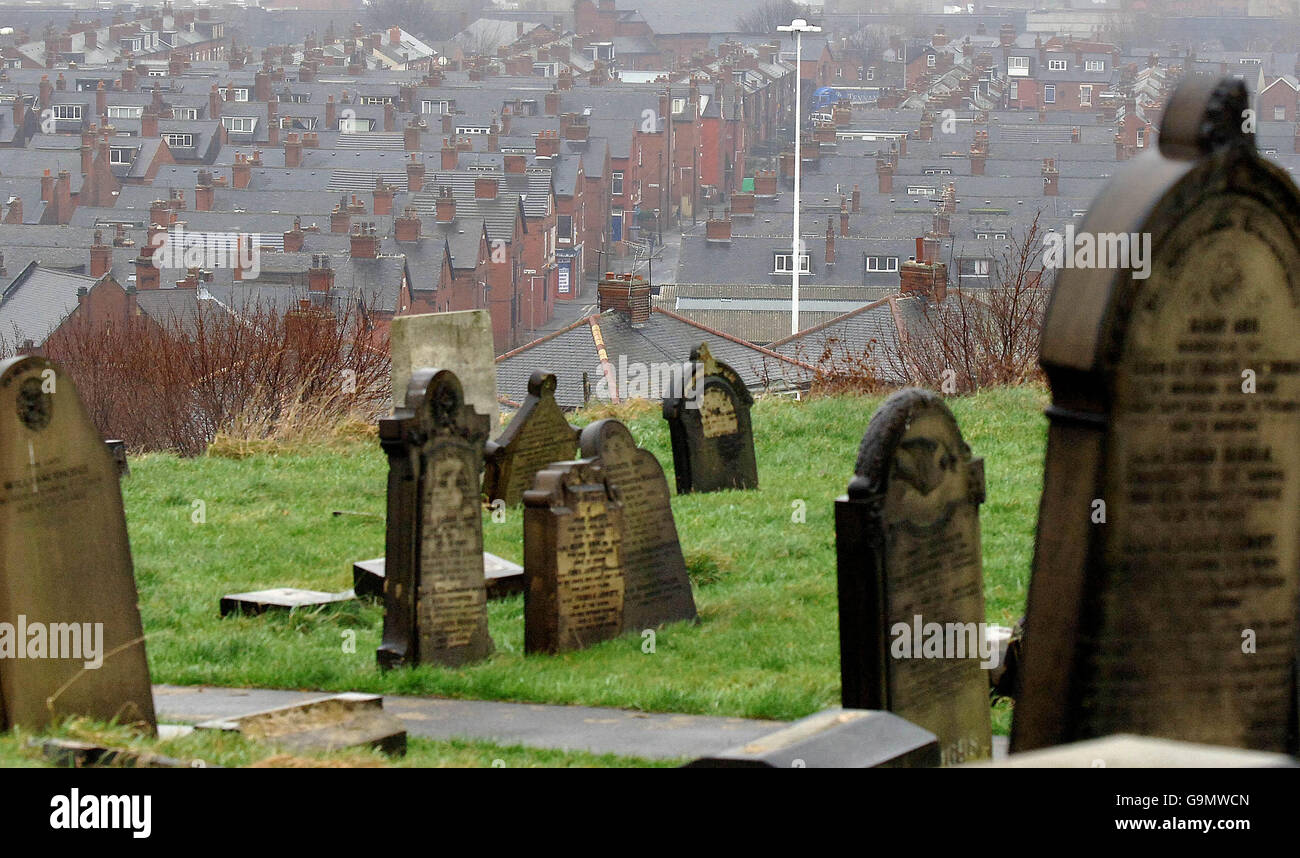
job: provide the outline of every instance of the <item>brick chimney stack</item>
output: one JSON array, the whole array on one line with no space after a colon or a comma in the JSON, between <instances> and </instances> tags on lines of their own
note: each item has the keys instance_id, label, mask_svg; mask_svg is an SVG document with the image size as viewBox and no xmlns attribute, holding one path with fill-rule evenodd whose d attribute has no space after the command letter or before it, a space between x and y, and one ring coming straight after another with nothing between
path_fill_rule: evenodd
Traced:
<instances>
[{"instance_id":1,"label":"brick chimney stack","mask_svg":"<svg viewBox=\"0 0 1300 858\"><path fill-rule=\"evenodd\" d=\"M876 158L876 170L878 178L878 189L879 193L886 194L893 192L893 182L894 166L892 160L885 158Z\"/></svg>"},{"instance_id":2,"label":"brick chimney stack","mask_svg":"<svg viewBox=\"0 0 1300 858\"><path fill-rule=\"evenodd\" d=\"M373 192L373 201L372 210L374 215L391 215L393 208L393 201L397 190L391 186L386 185L381 177L376 179L376 186Z\"/></svg>"},{"instance_id":3,"label":"brick chimney stack","mask_svg":"<svg viewBox=\"0 0 1300 858\"><path fill-rule=\"evenodd\" d=\"M362 223L353 226L350 238L350 256L354 259L358 258L373 259L377 258L380 241L373 223Z\"/></svg>"},{"instance_id":4,"label":"brick chimney stack","mask_svg":"<svg viewBox=\"0 0 1300 858\"><path fill-rule=\"evenodd\" d=\"M1058 196L1059 172L1055 165L1055 159L1043 159L1042 175L1044 184L1044 196Z\"/></svg>"},{"instance_id":5,"label":"brick chimney stack","mask_svg":"<svg viewBox=\"0 0 1300 858\"><path fill-rule=\"evenodd\" d=\"M442 185L439 189L439 195L435 203L436 217L436 222L444 224L451 223L455 220L456 212L456 203L450 187Z\"/></svg>"},{"instance_id":6,"label":"brick chimney stack","mask_svg":"<svg viewBox=\"0 0 1300 858\"><path fill-rule=\"evenodd\" d=\"M841 206L839 215L840 219L840 236L847 236L848 234L850 216L849 214L847 201L842 195L841 200Z\"/></svg>"},{"instance_id":7,"label":"brick chimney stack","mask_svg":"<svg viewBox=\"0 0 1300 858\"><path fill-rule=\"evenodd\" d=\"M732 223L730 210L725 210L722 218L715 218L714 211L709 209L705 235L707 243L729 243L732 239Z\"/></svg>"},{"instance_id":8,"label":"brick chimney stack","mask_svg":"<svg viewBox=\"0 0 1300 858\"><path fill-rule=\"evenodd\" d=\"M394 238L400 242L419 241L421 237L421 231L422 225L421 220L414 208L407 206L403 215L394 219Z\"/></svg>"},{"instance_id":9,"label":"brick chimney stack","mask_svg":"<svg viewBox=\"0 0 1300 858\"><path fill-rule=\"evenodd\" d=\"M301 225L301 217L295 216L292 229L283 232L283 250L287 253L292 253L301 252L304 241L304 235Z\"/></svg>"},{"instance_id":10,"label":"brick chimney stack","mask_svg":"<svg viewBox=\"0 0 1300 858\"><path fill-rule=\"evenodd\" d=\"M104 243L102 230L97 229L94 233L94 240L90 250L90 276L98 278L109 272L112 262L112 248Z\"/></svg>"},{"instance_id":11,"label":"brick chimney stack","mask_svg":"<svg viewBox=\"0 0 1300 858\"><path fill-rule=\"evenodd\" d=\"M861 209L861 194L859 185L855 184L851 196L851 209L852 213L860 213Z\"/></svg>"},{"instance_id":12,"label":"brick chimney stack","mask_svg":"<svg viewBox=\"0 0 1300 858\"><path fill-rule=\"evenodd\" d=\"M404 140L404 149L409 152L419 152L421 149L421 128L417 121L413 119L403 128Z\"/></svg>"},{"instance_id":13,"label":"brick chimney stack","mask_svg":"<svg viewBox=\"0 0 1300 858\"><path fill-rule=\"evenodd\" d=\"M424 185L425 171L425 166L421 158L420 153L410 153L410 159L406 165L408 192L412 194L416 193L422 190Z\"/></svg>"},{"instance_id":14,"label":"brick chimney stack","mask_svg":"<svg viewBox=\"0 0 1300 858\"><path fill-rule=\"evenodd\" d=\"M447 171L455 170L458 165L458 150L454 142L451 138L444 138L440 151L440 170Z\"/></svg>"},{"instance_id":15,"label":"brick chimney stack","mask_svg":"<svg viewBox=\"0 0 1300 858\"><path fill-rule=\"evenodd\" d=\"M251 180L251 165L249 164L245 155L241 153L236 153L235 160L232 166L232 186L236 189L245 189L249 187Z\"/></svg>"},{"instance_id":16,"label":"brick chimney stack","mask_svg":"<svg viewBox=\"0 0 1300 858\"><path fill-rule=\"evenodd\" d=\"M825 237L826 241L825 262L826 267L835 265L835 235L833 227L833 218L828 216L827 221L827 225Z\"/></svg>"},{"instance_id":17,"label":"brick chimney stack","mask_svg":"<svg viewBox=\"0 0 1300 858\"><path fill-rule=\"evenodd\" d=\"M285 167L291 169L300 168L302 161L303 143L299 136L296 132L292 132L287 135L284 145L284 155Z\"/></svg>"},{"instance_id":18,"label":"brick chimney stack","mask_svg":"<svg viewBox=\"0 0 1300 858\"><path fill-rule=\"evenodd\" d=\"M351 230L351 220L346 195L344 195L332 211L330 221L330 232L336 234L348 234Z\"/></svg>"},{"instance_id":19,"label":"brick chimney stack","mask_svg":"<svg viewBox=\"0 0 1300 858\"><path fill-rule=\"evenodd\" d=\"M475 178L475 199L486 200L493 200L497 198L499 187L498 179L494 176L479 176Z\"/></svg>"},{"instance_id":20,"label":"brick chimney stack","mask_svg":"<svg viewBox=\"0 0 1300 858\"><path fill-rule=\"evenodd\" d=\"M201 169L198 173L194 199L195 199L195 211L213 211L215 197L211 173L205 169Z\"/></svg>"},{"instance_id":21,"label":"brick chimney stack","mask_svg":"<svg viewBox=\"0 0 1300 858\"><path fill-rule=\"evenodd\" d=\"M329 256L324 254L317 255L313 253L311 266L308 271L308 292L313 293L323 294L332 291L334 281L334 272L331 266Z\"/></svg>"},{"instance_id":22,"label":"brick chimney stack","mask_svg":"<svg viewBox=\"0 0 1300 858\"><path fill-rule=\"evenodd\" d=\"M611 310L626 315L634 326L642 325L649 321L651 310L651 286L642 276L631 274L617 274L607 271L598 286L598 309L601 313Z\"/></svg>"},{"instance_id":23,"label":"brick chimney stack","mask_svg":"<svg viewBox=\"0 0 1300 858\"><path fill-rule=\"evenodd\" d=\"M970 148L970 171L973 176L985 176L985 166L989 150L988 131L977 130Z\"/></svg>"},{"instance_id":24,"label":"brick chimney stack","mask_svg":"<svg viewBox=\"0 0 1300 858\"><path fill-rule=\"evenodd\" d=\"M559 138L557 133L553 130L539 131L535 137L535 153L537 157L553 157L559 155Z\"/></svg>"},{"instance_id":25,"label":"brick chimney stack","mask_svg":"<svg viewBox=\"0 0 1300 858\"><path fill-rule=\"evenodd\" d=\"M936 302L942 302L946 296L947 278L946 264L927 257L927 241L922 238L916 238L916 256L900 264L900 292L905 295L923 295L932 297Z\"/></svg>"}]
</instances>

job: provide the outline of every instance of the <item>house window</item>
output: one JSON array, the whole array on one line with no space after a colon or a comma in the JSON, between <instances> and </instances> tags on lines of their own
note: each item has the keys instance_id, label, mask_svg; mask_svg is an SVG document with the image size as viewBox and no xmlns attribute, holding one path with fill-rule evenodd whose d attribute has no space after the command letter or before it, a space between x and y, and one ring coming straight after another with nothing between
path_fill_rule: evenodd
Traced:
<instances>
[{"instance_id":1,"label":"house window","mask_svg":"<svg viewBox=\"0 0 1300 858\"><path fill-rule=\"evenodd\" d=\"M910 196L932 196L936 193L936 189L933 187L915 186L908 186L907 193Z\"/></svg>"},{"instance_id":2,"label":"house window","mask_svg":"<svg viewBox=\"0 0 1300 858\"><path fill-rule=\"evenodd\" d=\"M837 67L835 76L838 80L843 78L843 69Z\"/></svg>"},{"instance_id":3,"label":"house window","mask_svg":"<svg viewBox=\"0 0 1300 858\"><path fill-rule=\"evenodd\" d=\"M611 191L613 196L620 196L623 194L624 174L621 170L612 172Z\"/></svg>"},{"instance_id":4,"label":"house window","mask_svg":"<svg viewBox=\"0 0 1300 858\"><path fill-rule=\"evenodd\" d=\"M1079 90L1079 102L1081 107L1086 106L1091 106L1092 100L1092 85L1080 85Z\"/></svg>"},{"instance_id":5,"label":"house window","mask_svg":"<svg viewBox=\"0 0 1300 858\"><path fill-rule=\"evenodd\" d=\"M926 59L926 63L927 67L935 68L937 61L937 55L933 54L928 54Z\"/></svg>"},{"instance_id":6,"label":"house window","mask_svg":"<svg viewBox=\"0 0 1300 858\"><path fill-rule=\"evenodd\" d=\"M1105 62L1102 60L1087 60L1085 63L1085 70L1091 72L1101 72L1105 70Z\"/></svg>"},{"instance_id":7,"label":"house window","mask_svg":"<svg viewBox=\"0 0 1300 858\"><path fill-rule=\"evenodd\" d=\"M110 164L121 165L127 165L131 164L133 159L134 149L130 148L122 148L110 148L109 155L109 160Z\"/></svg>"},{"instance_id":8,"label":"house window","mask_svg":"<svg viewBox=\"0 0 1300 858\"><path fill-rule=\"evenodd\" d=\"M1055 87L1056 86L1048 84L1044 86L1043 98L1044 103L1051 104L1055 103L1056 98Z\"/></svg>"},{"instance_id":9,"label":"house window","mask_svg":"<svg viewBox=\"0 0 1300 858\"><path fill-rule=\"evenodd\" d=\"M1012 56L1007 58L1008 66L1008 76L1027 76L1029 73L1029 57L1025 56L1019 57Z\"/></svg>"},{"instance_id":10,"label":"house window","mask_svg":"<svg viewBox=\"0 0 1300 858\"><path fill-rule=\"evenodd\" d=\"M1275 106L1273 109L1273 119L1276 121L1284 121L1286 118L1286 111L1284 106Z\"/></svg>"},{"instance_id":11,"label":"house window","mask_svg":"<svg viewBox=\"0 0 1300 858\"><path fill-rule=\"evenodd\" d=\"M139 119L142 114L143 106L107 106L107 117L114 118Z\"/></svg>"},{"instance_id":12,"label":"house window","mask_svg":"<svg viewBox=\"0 0 1300 858\"><path fill-rule=\"evenodd\" d=\"M923 169L923 175L951 175L951 168L945 167L927 167Z\"/></svg>"},{"instance_id":13,"label":"house window","mask_svg":"<svg viewBox=\"0 0 1300 858\"><path fill-rule=\"evenodd\" d=\"M686 98L675 97L672 101L672 113L675 114L683 113L685 109Z\"/></svg>"},{"instance_id":14,"label":"house window","mask_svg":"<svg viewBox=\"0 0 1300 858\"><path fill-rule=\"evenodd\" d=\"M1007 233L1002 233L976 232L976 239L982 239L986 240L990 239L1003 240L1007 239Z\"/></svg>"},{"instance_id":15,"label":"house window","mask_svg":"<svg viewBox=\"0 0 1300 858\"><path fill-rule=\"evenodd\" d=\"M1054 71L1066 71L1068 67L1068 62L1063 59L1052 59L1048 61L1048 69Z\"/></svg>"},{"instance_id":16,"label":"house window","mask_svg":"<svg viewBox=\"0 0 1300 858\"><path fill-rule=\"evenodd\" d=\"M559 241L564 242L571 242L573 238L573 224L571 215L557 215L557 236Z\"/></svg>"},{"instance_id":17,"label":"house window","mask_svg":"<svg viewBox=\"0 0 1300 858\"><path fill-rule=\"evenodd\" d=\"M449 103L445 100L421 100L421 114L441 115L449 112Z\"/></svg>"},{"instance_id":18,"label":"house window","mask_svg":"<svg viewBox=\"0 0 1300 858\"><path fill-rule=\"evenodd\" d=\"M57 104L53 106L53 117L57 120L81 120L82 116L82 105L74 104Z\"/></svg>"},{"instance_id":19,"label":"house window","mask_svg":"<svg viewBox=\"0 0 1300 858\"><path fill-rule=\"evenodd\" d=\"M198 120L198 108L190 107L180 107L178 108L173 108L173 118L179 120Z\"/></svg>"},{"instance_id":20,"label":"house window","mask_svg":"<svg viewBox=\"0 0 1300 858\"><path fill-rule=\"evenodd\" d=\"M890 256L865 256L867 272L897 272L899 269L899 258Z\"/></svg>"},{"instance_id":21,"label":"house window","mask_svg":"<svg viewBox=\"0 0 1300 858\"><path fill-rule=\"evenodd\" d=\"M316 116L298 116L286 115L280 117L279 127L284 130L295 130L310 131L315 130L318 120Z\"/></svg>"},{"instance_id":22,"label":"house window","mask_svg":"<svg viewBox=\"0 0 1300 858\"><path fill-rule=\"evenodd\" d=\"M1012 100L1018 100L1019 97L1018 90L1019 85L1017 81L1011 81L1009 87L1009 98Z\"/></svg>"},{"instance_id":23,"label":"house window","mask_svg":"<svg viewBox=\"0 0 1300 858\"><path fill-rule=\"evenodd\" d=\"M1241 58L1239 61L1240 64L1245 65L1262 65L1262 60L1258 58Z\"/></svg>"},{"instance_id":24,"label":"house window","mask_svg":"<svg viewBox=\"0 0 1300 858\"><path fill-rule=\"evenodd\" d=\"M866 71L866 81L874 81L874 76L875 68L868 68Z\"/></svg>"},{"instance_id":25,"label":"house window","mask_svg":"<svg viewBox=\"0 0 1300 858\"><path fill-rule=\"evenodd\" d=\"M394 102L393 101L393 96L363 96L361 99L361 103L367 105L382 105Z\"/></svg>"},{"instance_id":26,"label":"house window","mask_svg":"<svg viewBox=\"0 0 1300 858\"><path fill-rule=\"evenodd\" d=\"M228 116L222 116L222 123L228 132L243 133L251 133L254 129L256 117Z\"/></svg>"},{"instance_id":27,"label":"house window","mask_svg":"<svg viewBox=\"0 0 1300 858\"><path fill-rule=\"evenodd\" d=\"M961 277L988 277L990 268L989 259L961 259L959 271Z\"/></svg>"},{"instance_id":28,"label":"house window","mask_svg":"<svg viewBox=\"0 0 1300 858\"><path fill-rule=\"evenodd\" d=\"M292 103L309 103L310 99L310 93L290 93L287 97L280 100Z\"/></svg>"},{"instance_id":29,"label":"house window","mask_svg":"<svg viewBox=\"0 0 1300 858\"><path fill-rule=\"evenodd\" d=\"M358 117L348 117L344 118L340 118L338 129L342 133L360 133L372 131L373 123L370 119Z\"/></svg>"},{"instance_id":30,"label":"house window","mask_svg":"<svg viewBox=\"0 0 1300 858\"><path fill-rule=\"evenodd\" d=\"M483 135L488 133L490 129L486 127L478 126L459 126L455 128L455 133L462 135Z\"/></svg>"},{"instance_id":31,"label":"house window","mask_svg":"<svg viewBox=\"0 0 1300 858\"><path fill-rule=\"evenodd\" d=\"M1143 148L1145 145L1145 129L1137 129L1136 144L1137 148Z\"/></svg>"},{"instance_id":32,"label":"house window","mask_svg":"<svg viewBox=\"0 0 1300 858\"><path fill-rule=\"evenodd\" d=\"M155 77L160 78L167 77L169 73L166 69L149 69L147 73L147 77Z\"/></svg>"},{"instance_id":33,"label":"house window","mask_svg":"<svg viewBox=\"0 0 1300 858\"><path fill-rule=\"evenodd\" d=\"M774 274L788 274L793 273L793 268L792 264L793 256L793 252L779 253L774 253ZM810 260L809 255L802 252L799 256L799 269L800 273L810 273Z\"/></svg>"},{"instance_id":34,"label":"house window","mask_svg":"<svg viewBox=\"0 0 1300 858\"><path fill-rule=\"evenodd\" d=\"M192 148L194 144L193 135L188 133L169 133L163 135L163 139L170 148Z\"/></svg>"},{"instance_id":35,"label":"house window","mask_svg":"<svg viewBox=\"0 0 1300 858\"><path fill-rule=\"evenodd\" d=\"M219 88L222 99L228 101L245 102L249 100L249 90L246 88Z\"/></svg>"}]
</instances>

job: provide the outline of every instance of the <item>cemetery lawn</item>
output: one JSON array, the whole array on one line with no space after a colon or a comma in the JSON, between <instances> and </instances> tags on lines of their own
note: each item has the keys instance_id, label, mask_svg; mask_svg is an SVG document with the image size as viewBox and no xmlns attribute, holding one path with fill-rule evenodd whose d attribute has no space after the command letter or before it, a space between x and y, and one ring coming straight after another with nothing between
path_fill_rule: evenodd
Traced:
<instances>
[{"instance_id":1,"label":"cemetery lawn","mask_svg":"<svg viewBox=\"0 0 1300 858\"><path fill-rule=\"evenodd\" d=\"M232 733L217 731L197 731L185 736L164 740L139 738L126 729L75 719L40 735L37 740L60 738L169 757L191 765L234 767L419 767L486 768L503 765L509 768L630 767L680 766L685 760L648 760L614 755L559 751L467 741L438 741L409 737L406 756L390 758L373 749L352 749L333 752L301 752L287 753ZM29 743L33 735L21 730L0 734L0 768L55 767L55 763L44 755L41 748Z\"/></svg>"},{"instance_id":2,"label":"cemetery lawn","mask_svg":"<svg viewBox=\"0 0 1300 858\"><path fill-rule=\"evenodd\" d=\"M221 595L282 586L339 592L352 586L351 562L383 555L386 464L376 439L345 438L233 457L213 455L187 459L161 453L132 458L123 493L154 683L348 691L623 707L641 710L793 720L840 702L833 503L851 477L861 436L882 397L836 397L803 401L762 398L752 411L761 489L673 497L674 514L700 609L699 625L673 624L658 631L653 653L634 635L558 656L523 656L523 596L489 603L489 621L497 652L492 658L463 669L423 667L381 674L374 662L383 617L380 603L360 602L258 617L218 617ZM975 455L985 459L988 498L981 511L987 620L1009 626L1024 612L1044 460L1047 393L1042 386L1020 386L948 400ZM655 407L617 409L639 442L657 456L674 485L667 427ZM522 562L522 514L513 508L503 524L484 517L485 549L515 562ZM1010 707L1001 703L994 711L995 732L1006 734ZM609 408L575 416L575 424L610 415Z\"/></svg>"}]
</instances>

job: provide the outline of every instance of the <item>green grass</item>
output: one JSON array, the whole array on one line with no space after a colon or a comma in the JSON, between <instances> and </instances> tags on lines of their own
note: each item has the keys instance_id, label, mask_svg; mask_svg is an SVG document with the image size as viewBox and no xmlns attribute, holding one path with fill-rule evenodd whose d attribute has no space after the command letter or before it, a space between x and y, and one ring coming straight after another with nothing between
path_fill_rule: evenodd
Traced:
<instances>
[{"instance_id":1,"label":"green grass","mask_svg":"<svg viewBox=\"0 0 1300 858\"><path fill-rule=\"evenodd\" d=\"M675 519L696 587L699 625L674 624L659 631L655 654L643 654L640 637L627 637L569 654L523 657L523 597L490 603L489 622L498 653L482 663L460 669L424 667L381 674L373 660L383 619L380 605L356 602L318 610L220 619L217 601L226 593L285 586L337 591L351 586L351 562L383 555L386 463L375 440L238 459L152 455L132 459L124 494L154 682L417 694L518 701L616 706L648 710L793 720L839 702L833 503L852 475L858 444L880 398L841 397L806 401L760 399L753 413L761 489L673 498ZM988 621L1010 625L1023 611L1030 566L1045 440L1044 389L1020 386L949 400L971 448L985 459L988 498L981 514ZM639 443L655 453L673 482L667 427L655 410L626 420ZM501 525L484 518L486 550L518 562L522 559L521 511L515 509ZM1010 722L1005 705L995 709L995 728L1004 734ZM791 521L796 501L806 504L806 523ZM206 520L194 524L195 501L202 501ZM372 514L332 516L334 509Z\"/></svg>"},{"instance_id":2,"label":"green grass","mask_svg":"<svg viewBox=\"0 0 1300 858\"><path fill-rule=\"evenodd\" d=\"M185 736L163 740L140 737L123 728L75 720L42 734L39 738L54 737L83 741L106 747L156 753L194 766L319 767L504 767L508 768L561 767L660 767L680 765L685 760L649 760L613 755L540 749L473 741L409 738L406 755L391 758L374 749L356 749L334 752L303 752L287 753L232 732L196 731ZM31 744L34 737L23 731L0 735L0 768L50 767L55 764Z\"/></svg>"}]
</instances>

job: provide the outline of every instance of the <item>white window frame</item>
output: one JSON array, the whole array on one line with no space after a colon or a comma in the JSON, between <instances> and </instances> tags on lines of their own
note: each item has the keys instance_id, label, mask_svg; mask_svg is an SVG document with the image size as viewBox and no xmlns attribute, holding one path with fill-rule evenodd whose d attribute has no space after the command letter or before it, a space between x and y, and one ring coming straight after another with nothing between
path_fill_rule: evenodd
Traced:
<instances>
[{"instance_id":1,"label":"white window frame","mask_svg":"<svg viewBox=\"0 0 1300 858\"><path fill-rule=\"evenodd\" d=\"M1085 60L1085 71L1092 72L1105 72L1105 64L1104 60Z\"/></svg>"},{"instance_id":2,"label":"white window frame","mask_svg":"<svg viewBox=\"0 0 1300 858\"><path fill-rule=\"evenodd\" d=\"M143 111L143 106L129 105L117 106L109 105L106 109L106 114L108 118L140 119Z\"/></svg>"},{"instance_id":3,"label":"white window frame","mask_svg":"<svg viewBox=\"0 0 1300 858\"><path fill-rule=\"evenodd\" d=\"M866 258L866 270L870 273L894 273L899 271L899 258L895 256L869 255Z\"/></svg>"},{"instance_id":4,"label":"white window frame","mask_svg":"<svg viewBox=\"0 0 1300 858\"><path fill-rule=\"evenodd\" d=\"M191 133L169 132L162 135L164 140L169 148L193 148L194 144L194 137Z\"/></svg>"},{"instance_id":5,"label":"white window frame","mask_svg":"<svg viewBox=\"0 0 1300 858\"><path fill-rule=\"evenodd\" d=\"M1051 71L1068 71L1068 61L1064 59L1048 59L1048 69Z\"/></svg>"},{"instance_id":6,"label":"white window frame","mask_svg":"<svg viewBox=\"0 0 1300 858\"><path fill-rule=\"evenodd\" d=\"M937 189L933 187L921 186L907 186L907 196L917 196L932 197L937 193Z\"/></svg>"},{"instance_id":7,"label":"white window frame","mask_svg":"<svg viewBox=\"0 0 1300 858\"><path fill-rule=\"evenodd\" d=\"M926 62L927 67L933 68L937 66L937 54L932 53L927 55Z\"/></svg>"},{"instance_id":8,"label":"white window frame","mask_svg":"<svg viewBox=\"0 0 1300 858\"><path fill-rule=\"evenodd\" d=\"M989 276L991 266L989 259L965 259L960 273L960 277L974 277L985 278ZM974 271L963 270L967 263Z\"/></svg>"},{"instance_id":9,"label":"white window frame","mask_svg":"<svg viewBox=\"0 0 1300 858\"><path fill-rule=\"evenodd\" d=\"M228 89L220 86L218 90L223 101L245 102L249 101L249 92L248 88L242 88L232 87ZM227 96L230 92L230 97Z\"/></svg>"},{"instance_id":10,"label":"white window frame","mask_svg":"<svg viewBox=\"0 0 1300 858\"><path fill-rule=\"evenodd\" d=\"M793 252L776 252L774 255L774 267L773 274L789 274L793 273L792 264ZM810 261L810 255L807 253L800 253L800 274L807 274L811 273Z\"/></svg>"},{"instance_id":11,"label":"white window frame","mask_svg":"<svg viewBox=\"0 0 1300 858\"><path fill-rule=\"evenodd\" d=\"M621 196L624 191L624 175L623 171L611 171L611 196Z\"/></svg>"},{"instance_id":12,"label":"white window frame","mask_svg":"<svg viewBox=\"0 0 1300 858\"><path fill-rule=\"evenodd\" d=\"M133 161L132 153L134 153L134 148L122 147L110 147L109 154L109 163L113 165L130 165Z\"/></svg>"},{"instance_id":13,"label":"white window frame","mask_svg":"<svg viewBox=\"0 0 1300 858\"><path fill-rule=\"evenodd\" d=\"M1283 105L1275 105L1273 109L1273 117L1274 121L1286 121L1286 107Z\"/></svg>"},{"instance_id":14,"label":"white window frame","mask_svg":"<svg viewBox=\"0 0 1300 858\"><path fill-rule=\"evenodd\" d=\"M1030 60L1029 56L1009 56L1007 60L1008 77L1029 76Z\"/></svg>"},{"instance_id":15,"label":"white window frame","mask_svg":"<svg viewBox=\"0 0 1300 858\"><path fill-rule=\"evenodd\" d=\"M1045 84L1043 92L1043 100L1045 104L1056 104L1056 87L1052 84Z\"/></svg>"},{"instance_id":16,"label":"white window frame","mask_svg":"<svg viewBox=\"0 0 1300 858\"><path fill-rule=\"evenodd\" d=\"M81 121L83 114L83 109L81 104L56 104L52 106L53 114L53 118L57 120Z\"/></svg>"},{"instance_id":17,"label":"white window frame","mask_svg":"<svg viewBox=\"0 0 1300 858\"><path fill-rule=\"evenodd\" d=\"M173 110L173 119L182 120L198 120L198 108L194 107L175 107Z\"/></svg>"},{"instance_id":18,"label":"white window frame","mask_svg":"<svg viewBox=\"0 0 1300 858\"><path fill-rule=\"evenodd\" d=\"M440 116L450 112L450 103L446 100L441 100L425 99L421 101L421 113L427 115L436 115Z\"/></svg>"},{"instance_id":19,"label":"white window frame","mask_svg":"<svg viewBox=\"0 0 1300 858\"><path fill-rule=\"evenodd\" d=\"M1079 86L1079 103L1081 107L1091 106L1092 102L1092 85L1088 85L1084 84Z\"/></svg>"},{"instance_id":20,"label":"white window frame","mask_svg":"<svg viewBox=\"0 0 1300 858\"><path fill-rule=\"evenodd\" d=\"M221 119L223 125L229 133L251 133L255 130L256 117L244 116L222 116Z\"/></svg>"}]
</instances>

